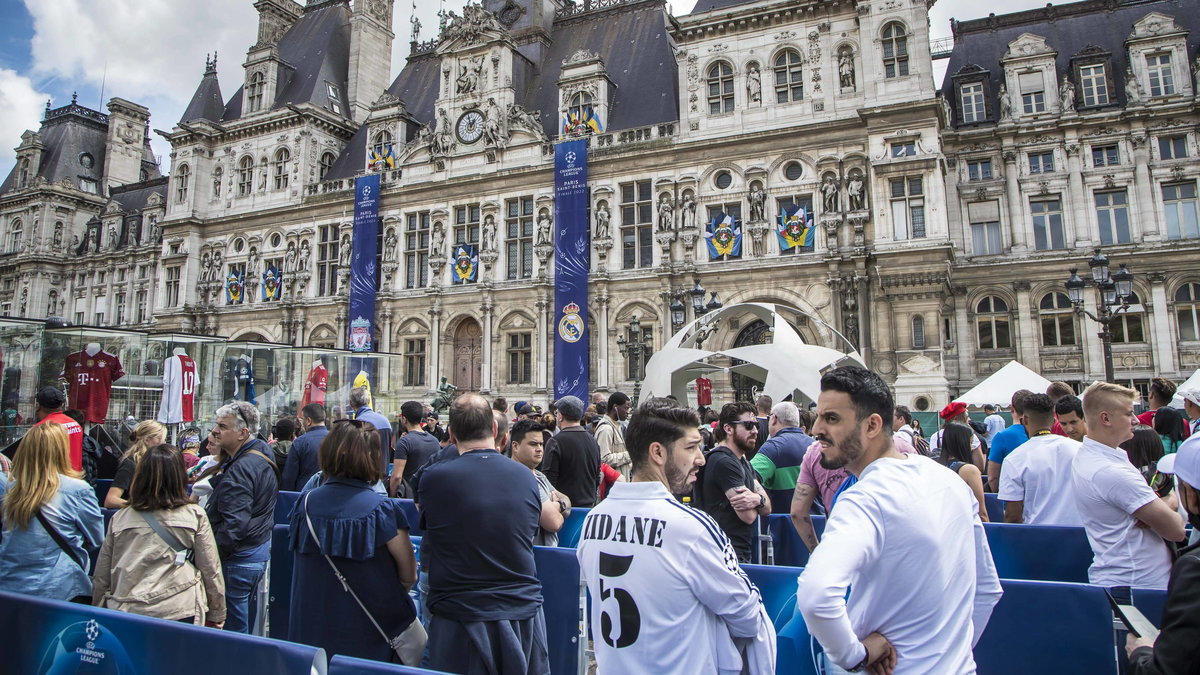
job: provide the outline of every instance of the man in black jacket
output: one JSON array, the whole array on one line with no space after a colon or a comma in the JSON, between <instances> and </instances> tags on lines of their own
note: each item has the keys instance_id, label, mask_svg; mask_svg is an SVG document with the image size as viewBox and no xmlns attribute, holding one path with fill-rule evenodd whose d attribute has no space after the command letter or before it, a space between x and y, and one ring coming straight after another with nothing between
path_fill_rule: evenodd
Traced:
<instances>
[{"instance_id":1,"label":"man in black jacket","mask_svg":"<svg viewBox=\"0 0 1200 675\"><path fill-rule=\"evenodd\" d=\"M574 507L589 508L597 502L600 473L600 450L596 441L580 423L584 413L584 403L576 396L565 396L555 402L557 433L546 442L542 470L544 475L559 491L567 496Z\"/></svg>"},{"instance_id":2,"label":"man in black jacket","mask_svg":"<svg viewBox=\"0 0 1200 675\"><path fill-rule=\"evenodd\" d=\"M1172 566L1166 603L1162 617L1160 633L1156 639L1138 638L1130 633L1127 643L1131 675L1200 674L1200 544L1193 544L1182 550ZM1200 437L1193 436L1184 442L1177 453L1167 455L1158 461L1157 468L1160 473L1175 474L1180 503L1185 508L1194 527L1200 527L1200 475Z\"/></svg>"},{"instance_id":3,"label":"man in black jacket","mask_svg":"<svg viewBox=\"0 0 1200 675\"><path fill-rule=\"evenodd\" d=\"M250 627L249 601L263 577L269 560L278 478L273 452L267 444L256 437L260 419L258 410L249 402L235 401L216 410L216 423L211 432L213 444L219 447L223 456L222 471L212 478L213 491L206 507L216 540L225 578L227 612L225 630L247 633Z\"/></svg>"}]
</instances>

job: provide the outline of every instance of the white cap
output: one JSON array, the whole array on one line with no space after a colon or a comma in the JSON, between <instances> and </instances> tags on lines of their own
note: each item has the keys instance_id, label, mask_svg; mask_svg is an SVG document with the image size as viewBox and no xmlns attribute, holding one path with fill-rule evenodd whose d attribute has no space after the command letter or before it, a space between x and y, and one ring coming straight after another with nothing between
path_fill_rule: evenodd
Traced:
<instances>
[{"instance_id":1,"label":"white cap","mask_svg":"<svg viewBox=\"0 0 1200 675\"><path fill-rule=\"evenodd\" d=\"M1186 400L1190 401L1195 405L1200 406L1200 387L1190 387L1178 390L1176 393Z\"/></svg>"},{"instance_id":2,"label":"white cap","mask_svg":"<svg viewBox=\"0 0 1200 675\"><path fill-rule=\"evenodd\" d=\"M1200 487L1200 439L1191 439L1180 446L1179 452L1166 455L1157 462L1157 470L1161 473L1175 475L1190 486Z\"/></svg>"}]
</instances>

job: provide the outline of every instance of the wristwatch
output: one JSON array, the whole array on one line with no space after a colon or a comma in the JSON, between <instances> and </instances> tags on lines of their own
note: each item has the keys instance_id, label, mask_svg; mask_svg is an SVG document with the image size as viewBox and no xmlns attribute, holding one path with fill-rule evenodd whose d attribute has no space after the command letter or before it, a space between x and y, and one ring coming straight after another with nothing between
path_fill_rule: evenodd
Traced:
<instances>
[{"instance_id":1,"label":"wristwatch","mask_svg":"<svg viewBox=\"0 0 1200 675\"><path fill-rule=\"evenodd\" d=\"M766 498L765 496L760 494L760 503L759 508L762 508L766 506Z\"/></svg>"},{"instance_id":2,"label":"wristwatch","mask_svg":"<svg viewBox=\"0 0 1200 675\"><path fill-rule=\"evenodd\" d=\"M857 665L852 668L846 669L846 672L853 673L863 672L868 664L868 661L870 657L869 651L864 657Z\"/></svg>"},{"instance_id":3,"label":"wristwatch","mask_svg":"<svg viewBox=\"0 0 1200 675\"><path fill-rule=\"evenodd\" d=\"M560 509L560 514L565 514L566 508L567 508L565 502L561 498L556 501Z\"/></svg>"}]
</instances>

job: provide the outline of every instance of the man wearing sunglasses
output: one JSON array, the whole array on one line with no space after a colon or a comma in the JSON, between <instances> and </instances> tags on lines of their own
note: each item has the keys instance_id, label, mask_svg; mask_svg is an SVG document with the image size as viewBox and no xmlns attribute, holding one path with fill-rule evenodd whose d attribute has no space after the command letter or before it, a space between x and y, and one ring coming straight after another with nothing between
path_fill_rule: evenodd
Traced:
<instances>
[{"instance_id":1,"label":"man wearing sunglasses","mask_svg":"<svg viewBox=\"0 0 1200 675\"><path fill-rule=\"evenodd\" d=\"M753 454L759 430L755 407L747 402L727 403L721 410L719 422L725 433L725 441L707 454L702 478L697 481L696 498L701 508L713 518L729 538L740 563L750 563L758 516L771 513L770 501L747 457Z\"/></svg>"},{"instance_id":2,"label":"man wearing sunglasses","mask_svg":"<svg viewBox=\"0 0 1200 675\"><path fill-rule=\"evenodd\" d=\"M247 633L250 627L249 600L263 577L269 557L278 482L278 475L273 450L257 436L260 419L258 410L248 402L235 401L216 410L216 422L211 431L211 444L219 447L223 456L222 470L211 478L213 489L207 508L225 576L227 615L225 630Z\"/></svg>"}]
</instances>

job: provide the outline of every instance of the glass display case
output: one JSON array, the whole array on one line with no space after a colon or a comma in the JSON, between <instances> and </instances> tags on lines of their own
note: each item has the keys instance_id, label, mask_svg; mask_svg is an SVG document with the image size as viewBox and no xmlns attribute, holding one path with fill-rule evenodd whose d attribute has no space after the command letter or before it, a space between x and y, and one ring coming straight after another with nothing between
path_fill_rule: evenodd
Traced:
<instances>
[{"instance_id":1,"label":"glass display case","mask_svg":"<svg viewBox=\"0 0 1200 675\"><path fill-rule=\"evenodd\" d=\"M5 446L21 437L33 421L34 408L33 400L39 385L39 365L42 359L44 323L39 321L0 318L0 447Z\"/></svg>"},{"instance_id":2,"label":"glass display case","mask_svg":"<svg viewBox=\"0 0 1200 675\"><path fill-rule=\"evenodd\" d=\"M200 429L208 420L199 418L200 410L198 402L201 368L208 350L225 342L225 337L199 336L177 333L155 333L149 335L145 359L141 366L141 373L155 380L160 387L159 400L154 419L167 426L170 442L180 442L182 432L191 428L192 433L186 435L190 443L198 443L202 435Z\"/></svg>"},{"instance_id":3,"label":"glass display case","mask_svg":"<svg viewBox=\"0 0 1200 675\"><path fill-rule=\"evenodd\" d=\"M195 417L197 425L204 434L211 428L216 410L224 404L237 400L250 402L258 408L261 414L260 432L265 439L274 421L281 415L295 415L295 406L292 401L294 385L289 376L293 369L290 345L275 343L240 341L229 342L220 341L201 343L201 357L197 365L197 388Z\"/></svg>"},{"instance_id":4,"label":"glass display case","mask_svg":"<svg viewBox=\"0 0 1200 675\"><path fill-rule=\"evenodd\" d=\"M129 431L139 421L153 418L157 412L162 380L142 373L147 344L147 334L143 332L83 326L44 328L43 351L38 374L38 387L59 386L64 388L68 399L67 407L84 411L89 428L101 424L118 443L127 439Z\"/></svg>"},{"instance_id":5,"label":"glass display case","mask_svg":"<svg viewBox=\"0 0 1200 675\"><path fill-rule=\"evenodd\" d=\"M302 347L290 349L295 369L291 379L296 383L296 410L311 402L325 403L328 417L332 420L346 417L350 390L365 383L370 389L372 397L372 408L394 420L403 402L397 398L392 382L393 372L399 378L401 355L382 353L361 353L335 349Z\"/></svg>"}]
</instances>

